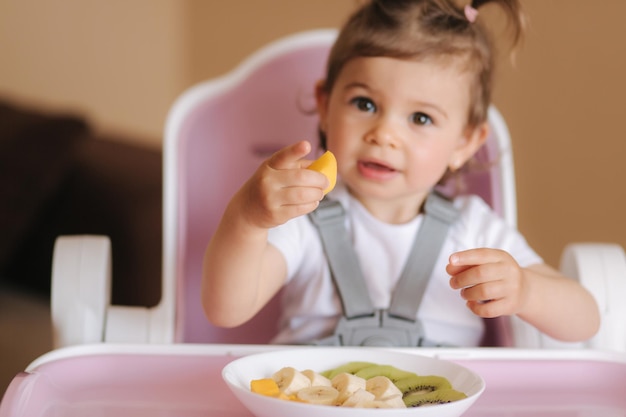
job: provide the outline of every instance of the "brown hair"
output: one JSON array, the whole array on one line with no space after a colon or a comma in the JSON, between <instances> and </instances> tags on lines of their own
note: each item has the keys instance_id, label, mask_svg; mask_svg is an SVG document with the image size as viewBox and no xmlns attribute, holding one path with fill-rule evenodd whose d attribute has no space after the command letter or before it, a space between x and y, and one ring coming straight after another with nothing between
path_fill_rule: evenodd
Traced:
<instances>
[{"instance_id":1,"label":"brown hair","mask_svg":"<svg viewBox=\"0 0 626 417\"><path fill-rule=\"evenodd\" d=\"M460 59L464 69L475 73L475 80L470 87L471 106L468 116L468 127L476 127L487 119L487 111L491 100L494 66L494 56L491 38L480 22L480 15L478 21L472 22L467 18L463 8L458 6L451 0L371 0L352 14L343 27L330 53L327 66L325 82L323 87L329 94L340 72L347 62L356 57L376 57L380 56L404 59L426 60L431 59ZM473 0L469 6L477 10L490 2L500 4L509 18L513 35L513 47L518 44L523 34L524 20L518 0Z\"/></svg>"}]
</instances>

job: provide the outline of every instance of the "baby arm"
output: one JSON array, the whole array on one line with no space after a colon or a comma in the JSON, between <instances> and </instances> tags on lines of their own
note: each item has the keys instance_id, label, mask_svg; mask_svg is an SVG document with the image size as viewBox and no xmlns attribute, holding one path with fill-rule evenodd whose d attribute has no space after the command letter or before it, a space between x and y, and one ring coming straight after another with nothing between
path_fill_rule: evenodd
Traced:
<instances>
[{"instance_id":1,"label":"baby arm","mask_svg":"<svg viewBox=\"0 0 626 417\"><path fill-rule=\"evenodd\" d=\"M324 175L304 168L311 163L303 158L311 151L310 143L303 141L282 149L263 162L253 175L236 193L227 206L216 231L210 241L204 255L201 295L203 309L209 321L218 326L233 327L242 324L254 316L282 286L286 278L286 267L284 259L279 251L268 243L268 230L315 209L323 197L323 190L329 183Z\"/></svg>"},{"instance_id":2,"label":"baby arm","mask_svg":"<svg viewBox=\"0 0 626 417\"><path fill-rule=\"evenodd\" d=\"M509 253L500 250L483 248L458 252L451 255L446 270L451 275L450 284L453 289L460 289L461 297L466 300L468 308L480 317L492 317L515 314L549 336L562 341L581 341L590 338L597 332L600 322L598 306L592 295L577 282L564 276L554 269L542 263L525 268L520 267Z\"/></svg>"}]
</instances>

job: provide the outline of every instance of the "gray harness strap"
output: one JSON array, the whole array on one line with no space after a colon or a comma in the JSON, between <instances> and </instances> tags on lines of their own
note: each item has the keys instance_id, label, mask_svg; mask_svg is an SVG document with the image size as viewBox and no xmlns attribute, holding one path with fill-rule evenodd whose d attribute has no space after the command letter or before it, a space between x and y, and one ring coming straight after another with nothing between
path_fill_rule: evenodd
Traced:
<instances>
[{"instance_id":1,"label":"gray harness strap","mask_svg":"<svg viewBox=\"0 0 626 417\"><path fill-rule=\"evenodd\" d=\"M358 260L345 228L345 212L340 203L329 199L324 199L316 210L308 215L319 230L324 249L329 261L330 270L342 303L344 314L340 319L333 336L315 343L325 345L402 346L417 346L434 345L424 339L421 323L415 318L435 263L448 232L449 226L458 218L458 212L451 202L436 193L430 193L425 204L425 216L422 224L415 237L411 251L395 290L389 310L377 310L373 307Z\"/></svg>"},{"instance_id":2,"label":"gray harness strap","mask_svg":"<svg viewBox=\"0 0 626 417\"><path fill-rule=\"evenodd\" d=\"M345 212L343 207L338 201L323 199L317 209L309 215L318 229L326 255L329 260L330 271L336 285L343 306L344 316L350 319L373 315L375 311L369 295L356 253L354 251L345 227Z\"/></svg>"},{"instance_id":3,"label":"gray harness strap","mask_svg":"<svg viewBox=\"0 0 626 417\"><path fill-rule=\"evenodd\" d=\"M450 201L435 193L431 193L427 199L424 206L425 216L424 221L416 235L411 252L393 294L389 310L390 315L408 320L414 321L438 256L446 239L449 227L458 217L458 210L452 205Z\"/></svg>"}]
</instances>

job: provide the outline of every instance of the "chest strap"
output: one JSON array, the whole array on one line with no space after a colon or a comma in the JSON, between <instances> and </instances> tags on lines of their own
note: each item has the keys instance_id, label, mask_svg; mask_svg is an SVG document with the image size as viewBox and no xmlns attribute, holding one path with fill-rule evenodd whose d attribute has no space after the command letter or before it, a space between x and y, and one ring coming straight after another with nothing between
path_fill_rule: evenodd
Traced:
<instances>
[{"instance_id":1,"label":"chest strap","mask_svg":"<svg viewBox=\"0 0 626 417\"><path fill-rule=\"evenodd\" d=\"M315 343L325 345L397 346L415 346L436 345L425 341L421 324L416 318L418 310L429 280L451 224L455 221L459 213L449 200L435 193L431 193L426 200L424 208L425 216L415 238L405 266L394 291L389 309L377 311L373 306L358 259L345 227L345 211L339 202L325 198L316 210L308 215L319 231L323 247L329 263L330 271L341 301L344 314L340 319L334 335Z\"/></svg>"}]
</instances>

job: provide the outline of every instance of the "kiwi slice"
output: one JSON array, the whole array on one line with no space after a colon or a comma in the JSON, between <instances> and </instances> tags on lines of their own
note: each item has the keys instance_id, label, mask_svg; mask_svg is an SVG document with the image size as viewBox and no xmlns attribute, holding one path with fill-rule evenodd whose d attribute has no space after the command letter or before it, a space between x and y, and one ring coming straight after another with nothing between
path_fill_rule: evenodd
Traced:
<instances>
[{"instance_id":1,"label":"kiwi slice","mask_svg":"<svg viewBox=\"0 0 626 417\"><path fill-rule=\"evenodd\" d=\"M449 403L455 401L467 398L467 395L459 391L449 388L451 389L441 389L426 393L412 392L403 397L403 399L407 407L418 407L432 405Z\"/></svg>"},{"instance_id":2,"label":"kiwi slice","mask_svg":"<svg viewBox=\"0 0 626 417\"><path fill-rule=\"evenodd\" d=\"M329 379L331 379L335 376L341 373L347 373L354 374L363 368L368 367L375 365L374 363L361 361L352 361L338 367L322 372L321 374Z\"/></svg>"},{"instance_id":3,"label":"kiwi slice","mask_svg":"<svg viewBox=\"0 0 626 417\"><path fill-rule=\"evenodd\" d=\"M432 375L427 376L413 376L401 379L394 382L403 394L403 398L410 394L424 394L441 390L451 389L452 387L449 381L444 377Z\"/></svg>"},{"instance_id":4,"label":"kiwi slice","mask_svg":"<svg viewBox=\"0 0 626 417\"><path fill-rule=\"evenodd\" d=\"M417 374L407 371L402 370L391 365L371 365L373 366L368 366L361 369L356 372L355 375L365 379L369 379L376 376L384 376L390 379L394 383L402 379L413 377L417 377Z\"/></svg>"}]
</instances>

